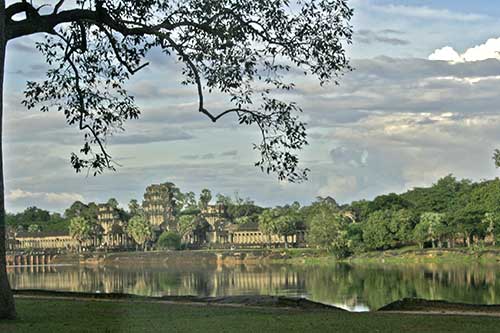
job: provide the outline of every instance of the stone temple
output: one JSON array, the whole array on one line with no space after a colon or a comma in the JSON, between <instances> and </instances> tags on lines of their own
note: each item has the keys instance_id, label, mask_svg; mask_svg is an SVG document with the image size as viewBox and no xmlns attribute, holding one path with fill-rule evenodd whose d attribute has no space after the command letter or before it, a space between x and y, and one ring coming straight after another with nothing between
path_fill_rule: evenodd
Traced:
<instances>
[{"instance_id":1,"label":"stone temple","mask_svg":"<svg viewBox=\"0 0 500 333\"><path fill-rule=\"evenodd\" d=\"M151 246L164 230L179 233L185 246L192 249L205 248L256 248L264 246L282 246L285 242L285 236L263 234L259 229L257 222L251 222L241 225L237 224L230 220L227 211L227 207L222 204L207 205L194 220L188 230L181 230L177 216L180 209L177 196L180 192L174 183L167 182L160 184L153 184L146 187L142 205L144 216L150 226L153 236L151 240ZM119 209L108 204L98 204L97 222L90 238L80 244L67 233L43 233L10 232L7 236L8 251L15 251L23 250L36 251L48 249L52 251L72 251L81 246L89 250L124 250L136 248L136 244L127 232L128 217L121 214ZM300 230L287 237L287 243L292 246L305 246L305 230Z\"/></svg>"}]
</instances>

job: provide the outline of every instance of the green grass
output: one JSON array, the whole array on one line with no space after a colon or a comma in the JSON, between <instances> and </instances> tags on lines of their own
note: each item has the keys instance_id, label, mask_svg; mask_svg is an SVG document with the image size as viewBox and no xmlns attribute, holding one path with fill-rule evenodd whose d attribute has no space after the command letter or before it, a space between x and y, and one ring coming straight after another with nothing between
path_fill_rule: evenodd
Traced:
<instances>
[{"instance_id":1,"label":"green grass","mask_svg":"<svg viewBox=\"0 0 500 333\"><path fill-rule=\"evenodd\" d=\"M500 324L500 318L486 317L464 316L411 315L380 313L354 313L331 311L316 311L246 308L149 303L135 301L127 302L72 300L51 300L17 299L19 319L15 321L0 321L0 332L153 332L331 332L473 332L477 333L497 331Z\"/></svg>"},{"instance_id":2,"label":"green grass","mask_svg":"<svg viewBox=\"0 0 500 333\"><path fill-rule=\"evenodd\" d=\"M500 249L496 247L487 247L475 249L460 248L448 249L420 249L417 247L406 247L401 249L382 251L376 251L360 254L346 260L347 262L361 263L381 262L386 263L478 263L494 263L500 261Z\"/></svg>"}]
</instances>

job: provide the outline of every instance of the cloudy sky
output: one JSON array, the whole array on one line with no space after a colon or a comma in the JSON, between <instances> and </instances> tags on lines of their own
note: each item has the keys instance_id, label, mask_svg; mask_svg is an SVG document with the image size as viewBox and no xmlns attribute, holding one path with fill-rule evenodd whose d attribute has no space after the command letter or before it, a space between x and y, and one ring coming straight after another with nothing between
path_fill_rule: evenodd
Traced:
<instances>
[{"instance_id":1,"label":"cloudy sky","mask_svg":"<svg viewBox=\"0 0 500 333\"><path fill-rule=\"evenodd\" d=\"M56 112L47 114L25 110L20 103L26 81L42 78L46 69L30 38L11 42L8 50L5 98L5 147L7 210L18 211L33 205L60 212L75 200L102 202L114 196L124 205L132 198L141 199L147 184L169 181L176 183L182 190L199 192L203 188L227 194L237 192L267 206L294 201L308 203L319 195L329 195L344 203L389 192L401 192L413 187L427 185L452 172L457 177L477 180L495 177L500 173L494 168L491 157L494 149L500 145L500 4L489 0L445 0L435 1L413 0L350 0L355 10L355 39L348 52L355 70L342 78L341 85L320 87L315 81L298 77L295 99L305 111L304 116L309 125L310 144L301 154L303 165L311 169L310 181L300 184L280 183L273 177L263 175L253 164L257 157L251 146L259 139L254 128L238 127L231 117L214 125L196 112L196 95L191 88L181 87L179 67L173 60L155 53L150 56L152 65L136 76L129 86L143 112L141 119L127 124L125 132L109 141L109 151L122 166L117 171L94 177L74 173L69 163L69 156L82 141L81 133L65 124L64 116ZM217 107L218 99L213 97L209 105Z\"/></svg>"}]
</instances>

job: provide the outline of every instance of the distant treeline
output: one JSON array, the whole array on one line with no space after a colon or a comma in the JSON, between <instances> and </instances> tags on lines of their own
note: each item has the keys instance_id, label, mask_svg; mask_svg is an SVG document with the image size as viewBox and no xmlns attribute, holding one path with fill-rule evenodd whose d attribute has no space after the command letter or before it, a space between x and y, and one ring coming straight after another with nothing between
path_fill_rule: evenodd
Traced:
<instances>
[{"instance_id":1,"label":"distant treeline","mask_svg":"<svg viewBox=\"0 0 500 333\"><path fill-rule=\"evenodd\" d=\"M378 196L373 200L363 200L340 206L331 198L319 198L310 205L301 207L298 203L272 208L263 208L256 205L249 199L233 198L218 194L214 201L225 204L228 208L228 219L237 224L256 223L264 233L285 235L292 234L298 229L306 229L309 244L327 249L339 256L346 256L357 252L395 248L411 244L423 247L437 247L476 246L488 242L494 245L500 236L500 179L475 182L468 180L458 180L450 174L429 187L415 188L401 194L392 193ZM69 231L69 220L77 216L93 222L97 217L97 205L93 203L85 204L76 201L63 215L46 211L32 206L19 214L7 214L7 225L14 229L28 231ZM197 203L193 200L188 201L179 209L176 215L180 220L200 214L199 207L205 205L212 198L209 190L205 189L202 196L210 199ZM115 199L110 199L108 203L116 207L124 221L139 213L140 207L135 199L131 201L127 210L119 208ZM191 191L189 196L183 197L194 197Z\"/></svg>"}]
</instances>

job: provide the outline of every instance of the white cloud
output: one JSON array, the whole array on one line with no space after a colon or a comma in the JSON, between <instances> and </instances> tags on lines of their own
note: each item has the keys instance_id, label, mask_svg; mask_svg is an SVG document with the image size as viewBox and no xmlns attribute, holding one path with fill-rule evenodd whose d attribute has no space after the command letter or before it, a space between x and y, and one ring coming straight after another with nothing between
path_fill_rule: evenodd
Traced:
<instances>
[{"instance_id":1,"label":"white cloud","mask_svg":"<svg viewBox=\"0 0 500 333\"><path fill-rule=\"evenodd\" d=\"M84 197L82 195L75 193L67 193L39 192L35 192L25 191L21 189L16 189L11 191L7 196L7 199L11 201L25 200L28 199L28 200L32 199L41 200L45 201L49 203L62 204L71 203L75 201L84 201Z\"/></svg>"},{"instance_id":2,"label":"white cloud","mask_svg":"<svg viewBox=\"0 0 500 333\"><path fill-rule=\"evenodd\" d=\"M27 198L31 198L35 197L35 194L31 192L27 192L20 189L16 189L16 190L11 191L7 196L8 199L13 200L23 199Z\"/></svg>"},{"instance_id":3,"label":"white cloud","mask_svg":"<svg viewBox=\"0 0 500 333\"><path fill-rule=\"evenodd\" d=\"M44 196L46 196L48 202L51 203L72 203L75 201L84 201L84 197L82 195L75 193L43 193Z\"/></svg>"},{"instance_id":4,"label":"white cloud","mask_svg":"<svg viewBox=\"0 0 500 333\"><path fill-rule=\"evenodd\" d=\"M480 61L488 59L500 59L500 37L495 39L490 39L485 43L469 49L461 56L464 61Z\"/></svg>"},{"instance_id":5,"label":"white cloud","mask_svg":"<svg viewBox=\"0 0 500 333\"><path fill-rule=\"evenodd\" d=\"M489 59L496 59L500 60L500 38L490 38L483 44L467 49L464 53L460 54L453 48L449 46L444 47L436 50L427 58L430 60L436 60L452 62L456 63L459 62L474 62L481 61Z\"/></svg>"},{"instance_id":6,"label":"white cloud","mask_svg":"<svg viewBox=\"0 0 500 333\"><path fill-rule=\"evenodd\" d=\"M456 62L460 61L460 54L451 47L449 46L445 46L445 47L435 50L428 58L429 60L438 61L443 61Z\"/></svg>"}]
</instances>

